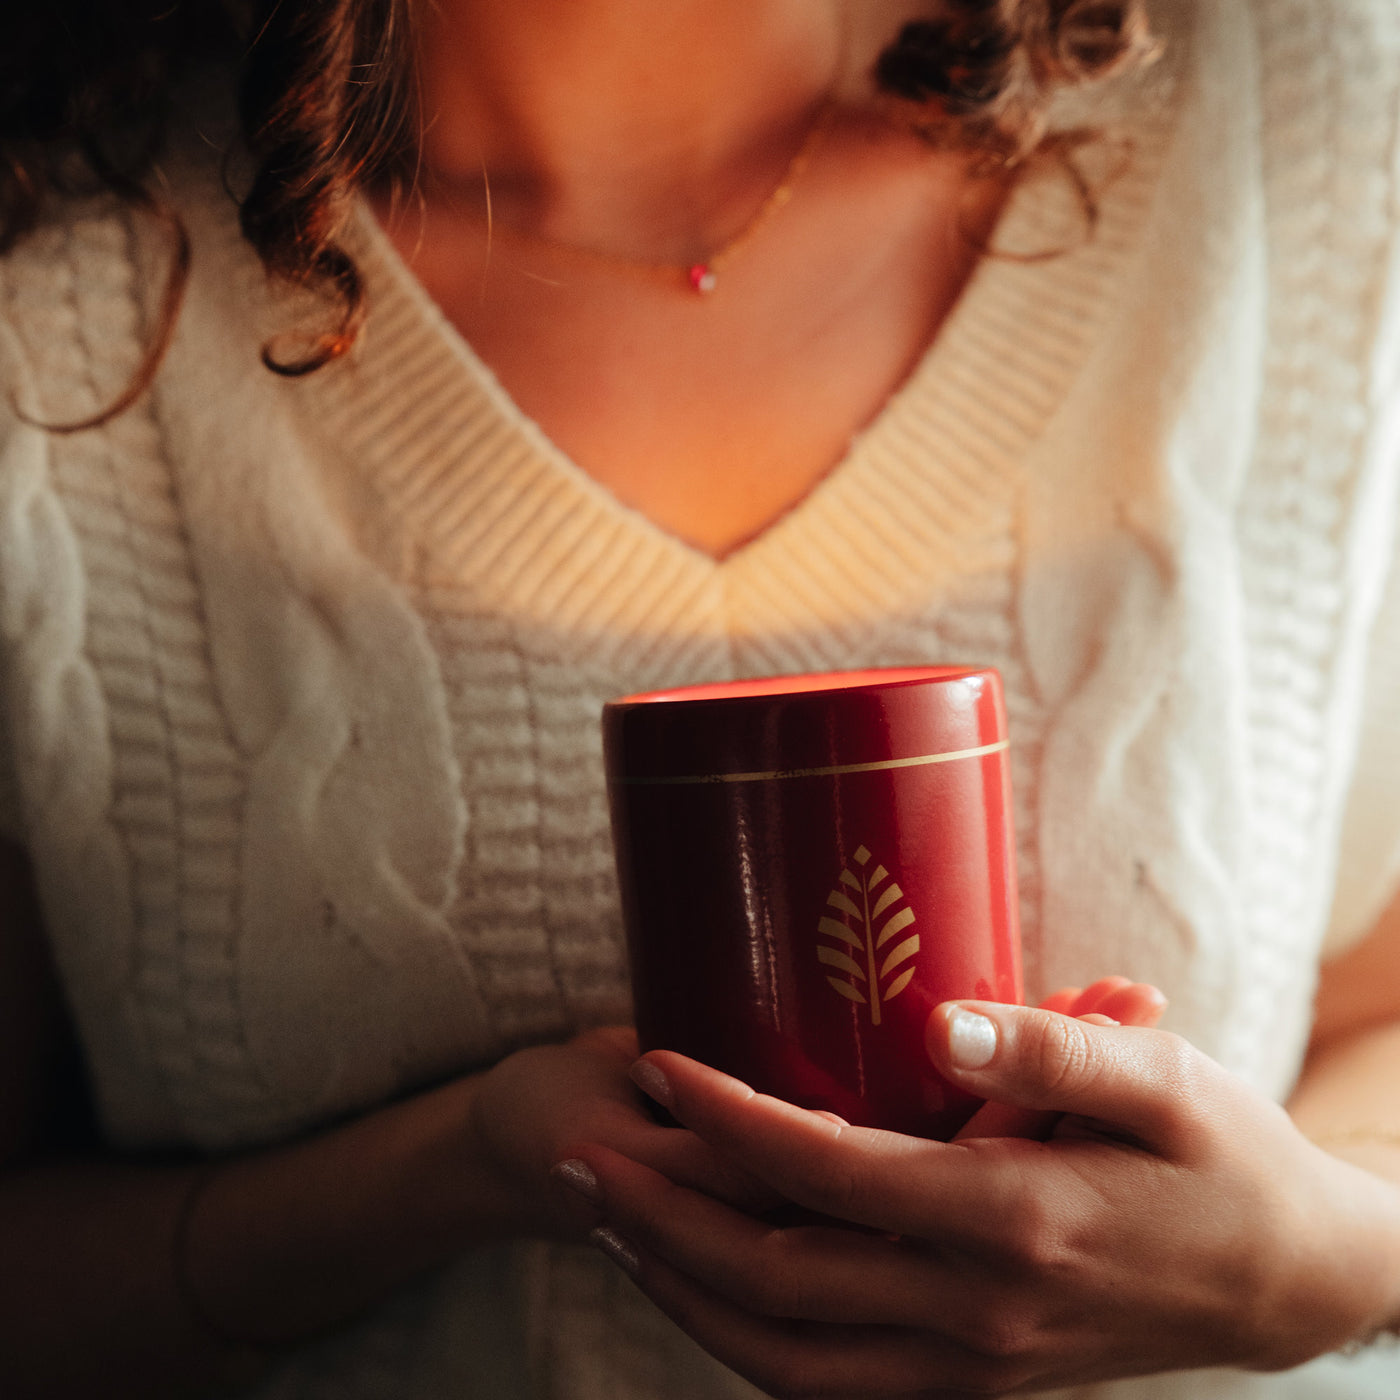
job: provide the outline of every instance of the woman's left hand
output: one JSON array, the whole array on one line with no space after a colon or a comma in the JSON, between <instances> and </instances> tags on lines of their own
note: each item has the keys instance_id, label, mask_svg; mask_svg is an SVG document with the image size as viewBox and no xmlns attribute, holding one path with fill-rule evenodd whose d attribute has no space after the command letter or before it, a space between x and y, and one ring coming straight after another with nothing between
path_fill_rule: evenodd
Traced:
<instances>
[{"instance_id":1,"label":"woman's left hand","mask_svg":"<svg viewBox=\"0 0 1400 1400\"><path fill-rule=\"evenodd\" d=\"M1096 1380L1213 1365L1280 1370L1381 1328L1400 1310L1400 1191L1308 1143L1282 1110L1172 1034L1089 1023L1048 1011L982 1003L938 1007L930 1021L929 1050L946 1076L979 1096L1027 1110L1062 1114L1048 1142L995 1136L942 1143L851 1126L765 1096L677 1054L654 1052L633 1068L636 1081L687 1127L793 1202L843 1224L774 1228L605 1149L581 1144L575 1153L595 1176L596 1240L658 1305L713 1354L774 1396L921 1396L1028 1393Z\"/></svg>"}]
</instances>

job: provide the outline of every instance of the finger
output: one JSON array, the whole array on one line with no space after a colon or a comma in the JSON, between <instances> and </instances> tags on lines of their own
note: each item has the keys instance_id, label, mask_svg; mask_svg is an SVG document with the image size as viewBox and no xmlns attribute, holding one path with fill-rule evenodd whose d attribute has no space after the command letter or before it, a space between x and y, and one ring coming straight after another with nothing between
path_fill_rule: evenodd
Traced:
<instances>
[{"instance_id":1,"label":"finger","mask_svg":"<svg viewBox=\"0 0 1400 1400\"><path fill-rule=\"evenodd\" d=\"M660 1144L660 1150L646 1157L637 1157L678 1185L706 1195L733 1208L755 1215L772 1210L785 1203L784 1197L767 1183L721 1155L707 1144L686 1134L692 1142L680 1144Z\"/></svg>"},{"instance_id":2,"label":"finger","mask_svg":"<svg viewBox=\"0 0 1400 1400\"><path fill-rule=\"evenodd\" d=\"M1149 984L1131 983L1104 997L1094 1010L1110 1017L1125 1025L1150 1028L1156 1026L1167 1009L1167 999L1159 989Z\"/></svg>"},{"instance_id":3,"label":"finger","mask_svg":"<svg viewBox=\"0 0 1400 1400\"><path fill-rule=\"evenodd\" d=\"M1107 997L1131 985L1130 979L1122 976L1114 976L1101 979L1087 987L1082 991L1065 1013L1076 1018L1102 1009L1101 1004Z\"/></svg>"},{"instance_id":4,"label":"finger","mask_svg":"<svg viewBox=\"0 0 1400 1400\"><path fill-rule=\"evenodd\" d=\"M596 1177L596 1204L608 1225L712 1291L755 1315L837 1323L871 1323L934 1327L963 1312L969 1294L968 1273L972 1266L961 1259L955 1269L920 1241L893 1242L883 1236L843 1227L807 1224L781 1229L678 1186L656 1172L604 1148L589 1145L579 1152Z\"/></svg>"},{"instance_id":5,"label":"finger","mask_svg":"<svg viewBox=\"0 0 1400 1400\"><path fill-rule=\"evenodd\" d=\"M678 1270L621 1237L603 1237L594 1242L627 1273L654 1304L711 1355L768 1394L780 1396L899 1396L930 1400L963 1400L969 1394L1009 1394L1026 1381L1029 1367L1020 1360L971 1351L936 1335L903 1328L795 1322L756 1316L705 1289Z\"/></svg>"},{"instance_id":6,"label":"finger","mask_svg":"<svg viewBox=\"0 0 1400 1400\"><path fill-rule=\"evenodd\" d=\"M616 1060L624 1073L600 1086L613 1101L588 1130L589 1140L604 1142L633 1159L647 1163L679 1183L707 1193L738 1208L758 1213L776 1208L783 1201L770 1187L694 1135L673 1123L658 1123L649 1112L654 1101L640 1092L625 1074L638 1054L636 1031L630 1026L608 1026L587 1031L574 1038L570 1046ZM568 1157L572 1144L566 1140L555 1155Z\"/></svg>"},{"instance_id":7,"label":"finger","mask_svg":"<svg viewBox=\"0 0 1400 1400\"><path fill-rule=\"evenodd\" d=\"M989 1101L982 1106L954 1137L955 1141L976 1138L1014 1137L1037 1141L1048 1141L1064 1115L1054 1112L1042 1112ZM1078 1018L1089 1024L1103 1026L1117 1026L1121 1022L1096 1012Z\"/></svg>"},{"instance_id":8,"label":"finger","mask_svg":"<svg viewBox=\"0 0 1400 1400\"><path fill-rule=\"evenodd\" d=\"M984 1002L942 1004L930 1017L927 1043L938 1067L953 1083L980 1097L1029 1109L1079 1115L1151 1146L1170 1149L1194 1123L1192 1109L1209 1069L1208 1062L1178 1038L1158 1031L1100 1027L1042 1010Z\"/></svg>"},{"instance_id":9,"label":"finger","mask_svg":"<svg viewBox=\"0 0 1400 1400\"><path fill-rule=\"evenodd\" d=\"M1122 1024L1149 1026L1157 1024L1167 1006L1167 999L1157 988L1145 983L1132 983L1126 977L1117 976L1102 979L1085 989L1070 987L1062 988L1040 1002L1040 1009L1081 1018L1093 1013L1101 1013Z\"/></svg>"},{"instance_id":10,"label":"finger","mask_svg":"<svg viewBox=\"0 0 1400 1400\"><path fill-rule=\"evenodd\" d=\"M638 1055L638 1041L635 1029L624 1024L593 1028L580 1034L570 1043L576 1048L599 1052L629 1063Z\"/></svg>"},{"instance_id":11,"label":"finger","mask_svg":"<svg viewBox=\"0 0 1400 1400\"><path fill-rule=\"evenodd\" d=\"M986 1102L955 1135L953 1140L958 1142L980 1138L1019 1138L1043 1142L1049 1139L1061 1118L1058 1113L1044 1113L995 1102Z\"/></svg>"},{"instance_id":12,"label":"finger","mask_svg":"<svg viewBox=\"0 0 1400 1400\"><path fill-rule=\"evenodd\" d=\"M673 1052L653 1052L633 1066L634 1078L698 1135L795 1204L824 1215L882 1231L979 1248L990 1233L1011 1232L1028 1189L1022 1155L1047 1151L1042 1145L1011 1139L948 1144L869 1128L843 1126L817 1114L754 1091L741 1082Z\"/></svg>"},{"instance_id":13,"label":"finger","mask_svg":"<svg viewBox=\"0 0 1400 1400\"><path fill-rule=\"evenodd\" d=\"M953 1382L1018 1380L992 1358L1007 1351L1011 1329L985 1321L990 1312L1009 1317L1010 1308L977 1311L967 1281L917 1261L908 1250L856 1232L826 1229L772 1230L675 1187L615 1154L593 1148L589 1154L599 1181L608 1237L598 1242L679 1325L727 1364L776 1393L922 1393ZM944 1325L956 1319L982 1349L949 1334ZM1033 1328L1016 1329L1018 1350L1030 1350ZM805 1380L811 1366L816 1385Z\"/></svg>"},{"instance_id":14,"label":"finger","mask_svg":"<svg viewBox=\"0 0 1400 1400\"><path fill-rule=\"evenodd\" d=\"M616 1120L605 1141L614 1150L659 1172L678 1185L697 1191L739 1209L756 1214L773 1209L784 1202L782 1196L764 1181L686 1129L661 1127L640 1116L632 1120ZM572 1158L579 1143L566 1143L560 1155Z\"/></svg>"}]
</instances>

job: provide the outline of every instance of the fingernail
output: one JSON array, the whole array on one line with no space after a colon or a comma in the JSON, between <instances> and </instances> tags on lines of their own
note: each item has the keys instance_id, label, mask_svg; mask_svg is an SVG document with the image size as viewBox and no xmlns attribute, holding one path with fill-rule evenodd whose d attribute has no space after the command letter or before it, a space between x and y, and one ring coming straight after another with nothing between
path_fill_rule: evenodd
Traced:
<instances>
[{"instance_id":1,"label":"fingernail","mask_svg":"<svg viewBox=\"0 0 1400 1400\"><path fill-rule=\"evenodd\" d=\"M650 1062L643 1059L633 1063L629 1072L634 1083L652 1099L667 1109L674 1107L674 1092L670 1082L663 1072Z\"/></svg>"},{"instance_id":2,"label":"fingernail","mask_svg":"<svg viewBox=\"0 0 1400 1400\"><path fill-rule=\"evenodd\" d=\"M596 1175L582 1160L570 1159L556 1163L550 1173L559 1181L590 1203L596 1205L601 1203L602 1193Z\"/></svg>"},{"instance_id":3,"label":"fingernail","mask_svg":"<svg viewBox=\"0 0 1400 1400\"><path fill-rule=\"evenodd\" d=\"M639 1271L640 1259L634 1247L615 1232L605 1227L599 1227L589 1233L589 1241L621 1269L631 1277L635 1277Z\"/></svg>"},{"instance_id":4,"label":"fingernail","mask_svg":"<svg viewBox=\"0 0 1400 1400\"><path fill-rule=\"evenodd\" d=\"M953 1065L958 1068L974 1070L986 1067L995 1056L998 1042L997 1026L987 1017L956 1007L949 1014L949 1054Z\"/></svg>"},{"instance_id":5,"label":"fingernail","mask_svg":"<svg viewBox=\"0 0 1400 1400\"><path fill-rule=\"evenodd\" d=\"M1109 1028L1121 1027L1123 1023L1102 1013L1090 1013L1077 1018L1082 1022L1100 1027Z\"/></svg>"}]
</instances>

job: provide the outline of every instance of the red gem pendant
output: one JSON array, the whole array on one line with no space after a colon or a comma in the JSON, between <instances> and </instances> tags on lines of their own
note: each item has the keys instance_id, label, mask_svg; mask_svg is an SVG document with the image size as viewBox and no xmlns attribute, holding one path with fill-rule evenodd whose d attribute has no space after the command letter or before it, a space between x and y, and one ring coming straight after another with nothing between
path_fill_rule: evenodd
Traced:
<instances>
[{"instance_id":1,"label":"red gem pendant","mask_svg":"<svg viewBox=\"0 0 1400 1400\"><path fill-rule=\"evenodd\" d=\"M708 264L698 263L688 269L688 280L693 290L700 294L707 294L714 290L717 282L717 275Z\"/></svg>"}]
</instances>

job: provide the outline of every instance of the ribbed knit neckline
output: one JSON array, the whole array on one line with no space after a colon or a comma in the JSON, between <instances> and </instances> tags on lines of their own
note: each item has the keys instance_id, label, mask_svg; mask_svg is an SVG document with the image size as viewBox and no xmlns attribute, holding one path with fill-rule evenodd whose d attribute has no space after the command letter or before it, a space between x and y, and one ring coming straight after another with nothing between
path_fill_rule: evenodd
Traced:
<instances>
[{"instance_id":1,"label":"ribbed knit neckline","mask_svg":"<svg viewBox=\"0 0 1400 1400\"><path fill-rule=\"evenodd\" d=\"M378 521L420 582L482 585L506 611L568 622L573 628L628 630L628 584L643 587L649 598L646 630L666 629L655 600L664 592L678 617L694 596L722 587L728 613L742 626L749 603L768 613L775 598L801 598L803 616L844 620L887 612L925 571L930 545L1006 499L1028 454L1079 374L1141 231L1170 128L1181 55L1177 53L1134 83L1126 118L1114 126L1131 152L1126 170L1102 192L1090 238L1069 179L1048 170L1025 180L1012 192L994 238L995 248L1020 252L1066 249L1052 258L985 257L912 373L836 464L803 498L739 549L716 560L619 500L560 449L523 411L410 272L364 205L353 238L368 288L371 320L349 391L327 406L333 429L371 483Z\"/></svg>"}]
</instances>

